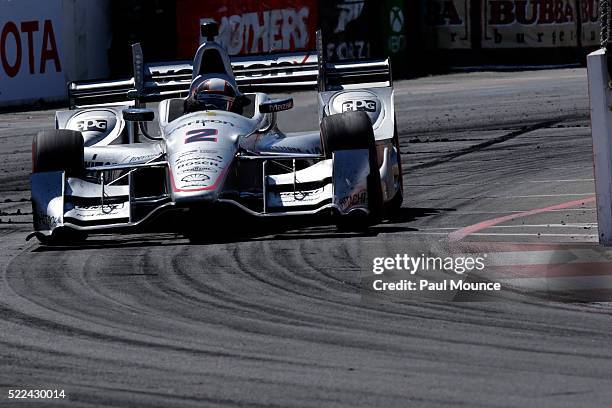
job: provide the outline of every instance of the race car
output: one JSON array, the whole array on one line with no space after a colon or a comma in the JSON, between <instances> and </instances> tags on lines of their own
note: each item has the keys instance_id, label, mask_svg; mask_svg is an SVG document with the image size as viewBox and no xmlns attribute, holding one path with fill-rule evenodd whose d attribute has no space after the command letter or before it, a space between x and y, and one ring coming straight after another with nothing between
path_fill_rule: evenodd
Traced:
<instances>
[{"instance_id":1,"label":"race car","mask_svg":"<svg viewBox=\"0 0 612 408\"><path fill-rule=\"evenodd\" d=\"M145 64L140 44L132 45L134 77L124 81L82 82L69 84L70 109L56 112L55 129L38 133L33 139L31 184L34 232L29 235L48 245L78 242L95 233L130 232L170 214L186 215L190 227L181 231L192 239L211 232L206 224L218 219L221 209L231 207L250 217L263 218L326 215L342 229L361 231L379 222L386 214L400 208L403 198L401 163L395 119L391 71L389 60L348 63L329 63L324 60L321 33L317 32L317 52L230 58L224 48L214 40L218 33L217 23L210 21L201 25L203 41L192 63ZM320 122L313 132L285 133L277 127L277 113L293 108L293 98L272 99L264 91L290 91L317 86ZM157 115L146 104L157 103Z\"/></svg>"}]
</instances>

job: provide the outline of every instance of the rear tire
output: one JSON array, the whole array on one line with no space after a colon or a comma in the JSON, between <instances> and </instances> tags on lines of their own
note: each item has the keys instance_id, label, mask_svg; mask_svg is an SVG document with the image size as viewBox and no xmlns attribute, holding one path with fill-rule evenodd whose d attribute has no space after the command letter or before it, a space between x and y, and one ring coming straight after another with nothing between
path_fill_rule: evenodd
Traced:
<instances>
[{"instance_id":1,"label":"rear tire","mask_svg":"<svg viewBox=\"0 0 612 408\"><path fill-rule=\"evenodd\" d=\"M395 148L397 152L398 161L399 179L399 188L396 192L392 199L385 203L384 208L384 212L386 217L392 217L398 214L400 210L403 203L403 195L404 191L403 184L403 176L401 158L399 142L399 137L397 129L397 122L394 118L395 124L393 142Z\"/></svg>"},{"instance_id":2,"label":"rear tire","mask_svg":"<svg viewBox=\"0 0 612 408\"><path fill-rule=\"evenodd\" d=\"M34 137L32 145L32 167L33 173L57 171L64 171L67 177L81 177L84 173L84 141L80 132L76 131L61 129L62 130L45 130L40 132ZM86 232L65 228L55 229L52 235L44 238L39 237L39 241L45 245L64 245L78 243L84 241L87 237Z\"/></svg>"},{"instance_id":3,"label":"rear tire","mask_svg":"<svg viewBox=\"0 0 612 408\"><path fill-rule=\"evenodd\" d=\"M338 217L337 224L338 229L342 231L366 231L370 226L380 222L382 218L383 206L382 189L374 135L370 118L365 112L356 111L339 114L324 117L321 123L321 132L323 149L326 158L331 158L334 151L360 149L369 149L369 164L370 170L367 180L369 215L342 215Z\"/></svg>"}]
</instances>

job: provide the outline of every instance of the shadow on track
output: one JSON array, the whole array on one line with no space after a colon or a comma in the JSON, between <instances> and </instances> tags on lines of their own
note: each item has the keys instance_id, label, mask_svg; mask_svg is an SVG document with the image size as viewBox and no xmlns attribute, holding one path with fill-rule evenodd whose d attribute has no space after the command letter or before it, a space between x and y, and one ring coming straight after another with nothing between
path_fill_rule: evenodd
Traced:
<instances>
[{"instance_id":1,"label":"shadow on track","mask_svg":"<svg viewBox=\"0 0 612 408\"><path fill-rule=\"evenodd\" d=\"M153 231L144 229L137 235L102 235L91 237L85 241L75 244L52 246L38 246L31 252L60 252L99 249L153 247L191 245L209 245L258 241L308 240L342 238L365 236L376 236L382 233L397 233L418 231L419 230L402 224L413 222L421 218L439 215L446 212L455 211L455 209L445 208L438 209L430 208L400 208L397 212L390 216L380 224L371 227L365 232L338 232L331 217L303 218L292 220L275 220L271 222L267 220L256 220L241 224L239 229L234 226L239 223L228 226L223 230L216 229L210 229L211 234L203 234L196 239L188 239L180 233Z\"/></svg>"}]
</instances>

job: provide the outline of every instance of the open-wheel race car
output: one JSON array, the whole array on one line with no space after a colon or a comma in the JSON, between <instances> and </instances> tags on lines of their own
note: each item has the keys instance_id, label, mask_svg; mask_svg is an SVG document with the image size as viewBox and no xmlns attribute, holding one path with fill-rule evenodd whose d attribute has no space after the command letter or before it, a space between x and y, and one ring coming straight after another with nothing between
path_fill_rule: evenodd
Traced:
<instances>
[{"instance_id":1,"label":"open-wheel race car","mask_svg":"<svg viewBox=\"0 0 612 408\"><path fill-rule=\"evenodd\" d=\"M202 224L218 220L221 208L231 207L254 217L282 217L324 214L345 230L361 230L380 221L385 214L402 206L403 194L400 154L394 114L394 98L389 60L346 63L328 63L323 58L321 36L317 33L318 52L230 58L223 47L214 41L219 27L212 21L201 26L204 43L199 47L192 63L145 64L140 45L132 45L134 78L122 81L69 83L70 110L56 112L55 129L41 132L33 140L33 172L31 179L34 231L28 238L35 236L45 245L76 242L94 233L125 232L158 220L167 212L191 217L184 232L191 237L212 232ZM313 132L285 133L277 127L277 113L293 108L293 98L271 99L264 91L290 91L317 86L320 120ZM146 104L158 102L157 116Z\"/></svg>"}]
</instances>

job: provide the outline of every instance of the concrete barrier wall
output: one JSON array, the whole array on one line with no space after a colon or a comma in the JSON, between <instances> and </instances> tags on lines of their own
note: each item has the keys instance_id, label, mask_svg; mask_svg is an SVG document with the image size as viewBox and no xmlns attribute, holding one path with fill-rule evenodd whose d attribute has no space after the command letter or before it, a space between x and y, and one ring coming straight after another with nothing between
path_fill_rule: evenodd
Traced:
<instances>
[{"instance_id":1,"label":"concrete barrier wall","mask_svg":"<svg viewBox=\"0 0 612 408\"><path fill-rule=\"evenodd\" d=\"M66 83L71 80L102 78L108 75L107 51L111 35L109 27L108 10L109 0L90 1L86 0L0 0L0 107L47 102L61 101L66 99Z\"/></svg>"},{"instance_id":2,"label":"concrete barrier wall","mask_svg":"<svg viewBox=\"0 0 612 408\"><path fill-rule=\"evenodd\" d=\"M254 0L233 1L224 0L0 0L0 107L65 100L66 96L66 81L129 76L131 72L129 45L134 42L142 42L147 61L191 59L200 42L199 25L203 18L215 18L220 24L220 40L232 55L309 50L315 49L314 33L317 28L323 28L325 55L331 61L392 57L394 75L399 77L443 71L452 66L474 66L496 64L550 64L578 62L599 43L599 0L271 0L263 2Z\"/></svg>"}]
</instances>

